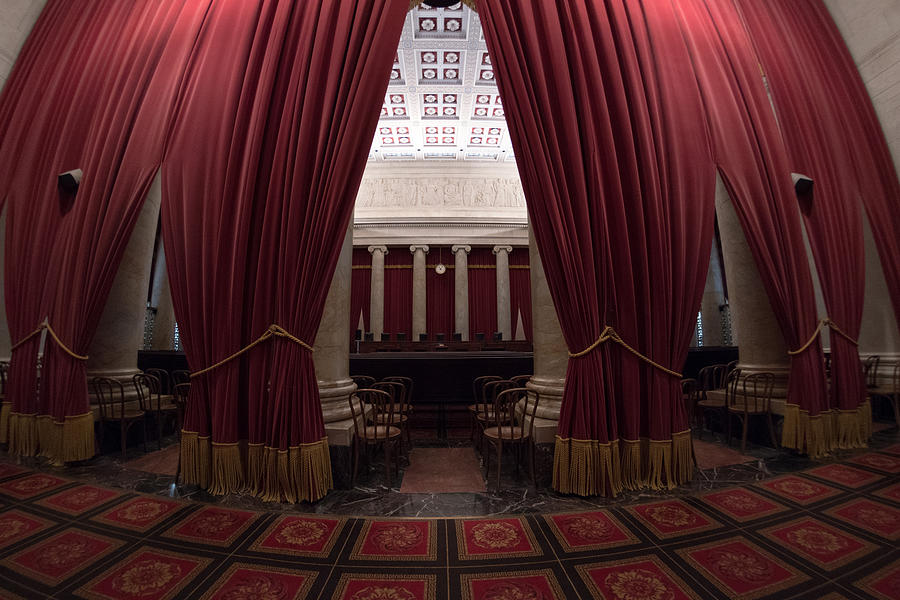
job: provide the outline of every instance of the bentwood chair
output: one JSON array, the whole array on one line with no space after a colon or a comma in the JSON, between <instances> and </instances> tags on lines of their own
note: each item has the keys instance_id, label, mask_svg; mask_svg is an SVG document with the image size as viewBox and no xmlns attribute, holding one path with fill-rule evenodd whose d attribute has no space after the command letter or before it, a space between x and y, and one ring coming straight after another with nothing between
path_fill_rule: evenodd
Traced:
<instances>
[{"instance_id":1,"label":"bentwood chair","mask_svg":"<svg viewBox=\"0 0 900 600\"><path fill-rule=\"evenodd\" d=\"M414 381L411 377L403 376L389 376L383 378L382 381L387 382L401 383L404 387L404 396L401 403L401 411L405 416L409 416L413 409L413 397Z\"/></svg>"},{"instance_id":2,"label":"bentwood chair","mask_svg":"<svg viewBox=\"0 0 900 600\"><path fill-rule=\"evenodd\" d=\"M483 433L486 428L496 421L494 412L496 399L502 391L516 387L514 383L510 380L497 380L487 382L482 389L482 401L478 406L479 410L475 415L476 421L478 425L479 440L479 444L484 454L484 437Z\"/></svg>"},{"instance_id":3,"label":"bentwood chair","mask_svg":"<svg viewBox=\"0 0 900 600\"><path fill-rule=\"evenodd\" d=\"M376 379L373 377L365 375L355 375L350 378L357 384L358 389L369 388L376 382Z\"/></svg>"},{"instance_id":4,"label":"bentwood chair","mask_svg":"<svg viewBox=\"0 0 900 600\"><path fill-rule=\"evenodd\" d=\"M895 421L900 427L900 362L895 363L886 363L880 366L891 368L891 379L886 383L878 383L876 379L876 385L871 387L867 385L869 397L872 398L879 397L887 399L891 403L894 414Z\"/></svg>"},{"instance_id":5,"label":"bentwood chair","mask_svg":"<svg viewBox=\"0 0 900 600\"><path fill-rule=\"evenodd\" d=\"M700 413L701 421L698 434L701 438L707 413L711 412L718 418L724 429L724 422L727 417L726 402L725 398L720 395L710 398L709 391L723 389L726 377L740 370L735 367L729 370L728 365L720 365L703 366L698 375L699 398L697 402L697 409Z\"/></svg>"},{"instance_id":6,"label":"bentwood chair","mask_svg":"<svg viewBox=\"0 0 900 600\"><path fill-rule=\"evenodd\" d=\"M154 416L157 424L158 434L158 448L162 449L163 422L166 418L177 419L177 413L178 409L171 395L165 395L161 393L162 385L156 377L147 373L137 373L132 379L138 398L141 410Z\"/></svg>"},{"instance_id":7,"label":"bentwood chair","mask_svg":"<svg viewBox=\"0 0 900 600\"><path fill-rule=\"evenodd\" d=\"M184 370L174 370L171 375L171 380L174 391L174 386L181 384L190 384L190 371Z\"/></svg>"},{"instance_id":8,"label":"bentwood chair","mask_svg":"<svg viewBox=\"0 0 900 600\"><path fill-rule=\"evenodd\" d=\"M390 394L395 406L395 410L392 414L389 421L384 421L385 416L381 416L382 421L375 421L375 423L383 425L389 424L399 428L406 438L407 442L411 445L411 439L408 424L409 418L404 409L407 397L406 387L403 383L396 381L388 381L384 380L373 384L369 388L385 391ZM401 441L401 453L403 453L402 440Z\"/></svg>"},{"instance_id":9,"label":"bentwood chair","mask_svg":"<svg viewBox=\"0 0 900 600\"><path fill-rule=\"evenodd\" d=\"M478 425L477 415L487 409L484 402L483 389L486 384L492 381L500 381L503 377L492 375L487 375L474 378L473 384L473 403L467 407L470 414L471 424L470 439L474 441Z\"/></svg>"},{"instance_id":10,"label":"bentwood chair","mask_svg":"<svg viewBox=\"0 0 900 600\"><path fill-rule=\"evenodd\" d=\"M191 383L178 383L174 385L173 396L174 402L177 408L177 422L176 429L179 441L179 450L177 467L175 477L175 482L177 485L180 474L181 462L181 454L180 450L181 434L183 427L185 415L190 388Z\"/></svg>"},{"instance_id":11,"label":"bentwood chair","mask_svg":"<svg viewBox=\"0 0 900 600\"><path fill-rule=\"evenodd\" d=\"M96 377L91 380L91 384L100 409L100 444L102 448L105 426L108 422L119 423L122 457L126 458L127 434L133 425L140 423L143 431L142 441L144 452L147 450L146 446L147 432L146 427L145 410L126 408L124 387L120 381L114 379L102 377Z\"/></svg>"},{"instance_id":12,"label":"bentwood chair","mask_svg":"<svg viewBox=\"0 0 900 600\"><path fill-rule=\"evenodd\" d=\"M385 467L388 487L392 487L391 469L392 453L394 460L394 467L399 477L399 452L392 452L402 440L402 434L399 428L392 425L377 424L380 422L391 423L396 406L390 394L381 389L359 389L349 399L352 419L354 424L353 454L351 478L351 488L355 485L360 455L364 454L368 465L369 449L383 448L385 455ZM366 414L368 409L372 409L372 423L367 423Z\"/></svg>"},{"instance_id":13,"label":"bentwood chair","mask_svg":"<svg viewBox=\"0 0 900 600\"><path fill-rule=\"evenodd\" d=\"M749 419L753 416L762 416L766 418L772 443L775 448L780 448L775 433L770 406L774 383L774 373L761 372L748 375L742 378L729 376L726 394L729 417L734 415L741 419L743 429L742 433L741 452L745 454ZM728 425L728 439L729 445L731 438L731 419L729 418Z\"/></svg>"},{"instance_id":14,"label":"bentwood chair","mask_svg":"<svg viewBox=\"0 0 900 600\"><path fill-rule=\"evenodd\" d=\"M159 368L149 368L144 370L145 373L154 377L159 381L159 393L164 396L171 395L170 380L168 372Z\"/></svg>"},{"instance_id":15,"label":"bentwood chair","mask_svg":"<svg viewBox=\"0 0 900 600\"><path fill-rule=\"evenodd\" d=\"M880 360L880 355L871 355L866 357L863 363L863 369L866 387L869 388L876 388L878 385L878 371Z\"/></svg>"},{"instance_id":16,"label":"bentwood chair","mask_svg":"<svg viewBox=\"0 0 900 600\"><path fill-rule=\"evenodd\" d=\"M483 432L483 438L497 450L497 484L500 489L503 448L511 446L515 449L516 459L516 474L518 478L522 452L526 451L528 455L530 475L533 483L537 487L534 466L534 454L533 431L535 415L539 401L539 393L521 387L505 389L499 392L494 399L494 408ZM487 477L490 475L490 453L484 453Z\"/></svg>"},{"instance_id":17,"label":"bentwood chair","mask_svg":"<svg viewBox=\"0 0 900 600\"><path fill-rule=\"evenodd\" d=\"M700 398L700 392L697 380L692 378L681 379L682 398L684 405L685 412L688 418L688 423L691 430L691 452L694 465L698 464L697 463L693 442L693 429L695 428L697 420L697 404Z\"/></svg>"},{"instance_id":18,"label":"bentwood chair","mask_svg":"<svg viewBox=\"0 0 900 600\"><path fill-rule=\"evenodd\" d=\"M531 379L533 375L520 375L512 377L510 380L515 384L515 387L526 387L526 385Z\"/></svg>"}]
</instances>

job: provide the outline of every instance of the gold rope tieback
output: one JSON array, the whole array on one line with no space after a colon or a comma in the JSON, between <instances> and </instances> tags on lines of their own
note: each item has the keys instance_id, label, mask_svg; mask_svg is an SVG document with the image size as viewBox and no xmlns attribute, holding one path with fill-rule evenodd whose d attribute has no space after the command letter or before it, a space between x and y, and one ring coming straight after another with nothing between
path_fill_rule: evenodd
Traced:
<instances>
[{"instance_id":1,"label":"gold rope tieback","mask_svg":"<svg viewBox=\"0 0 900 600\"><path fill-rule=\"evenodd\" d=\"M807 342L800 348L796 350L788 350L789 355L794 356L802 353L808 349L814 343L821 333L822 329L827 326L831 329L854 345L858 347L858 341L850 336L845 332L832 320L826 317L819 321L815 330Z\"/></svg>"},{"instance_id":2,"label":"gold rope tieback","mask_svg":"<svg viewBox=\"0 0 900 600\"><path fill-rule=\"evenodd\" d=\"M46 320L39 325L39 327L27 335L11 347L11 351L12 351L24 344L33 337L42 333L42 331L46 329L49 334L59 347L71 357L77 360L86 361L89 357L86 355L79 355L72 350L64 343L61 340L53 329Z\"/></svg>"},{"instance_id":3,"label":"gold rope tieback","mask_svg":"<svg viewBox=\"0 0 900 600\"><path fill-rule=\"evenodd\" d=\"M612 341L618 344L635 356L646 363L664 372L677 378L682 378L682 374L667 368L642 354L625 342L612 326L605 326L601 334L595 342L583 350L575 353L569 352L568 356L571 358L579 358L585 356L607 341Z\"/></svg>"},{"instance_id":4,"label":"gold rope tieback","mask_svg":"<svg viewBox=\"0 0 900 600\"><path fill-rule=\"evenodd\" d=\"M261 336L251 343L228 357L210 366L198 371L191 373L190 378L194 378L205 373L215 369L225 364L247 352L259 344L273 337L280 337L290 340L312 353L313 347L288 332L288 331L276 324L272 324L268 328Z\"/></svg>"}]
</instances>

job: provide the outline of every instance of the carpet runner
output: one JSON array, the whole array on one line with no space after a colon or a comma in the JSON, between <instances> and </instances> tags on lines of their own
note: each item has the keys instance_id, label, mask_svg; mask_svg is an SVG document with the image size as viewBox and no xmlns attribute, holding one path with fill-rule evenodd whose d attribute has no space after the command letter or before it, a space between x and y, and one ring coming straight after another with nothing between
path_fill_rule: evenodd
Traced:
<instances>
[{"instance_id":1,"label":"carpet runner","mask_svg":"<svg viewBox=\"0 0 900 600\"><path fill-rule=\"evenodd\" d=\"M110 600L168 600L181 597L214 600L284 600L305 598L327 600L549 600L601 598L636 600L803 598L898 599L900 590L900 447L895 447L751 484L676 498L659 495L645 503L573 513L446 519L361 518L253 511L139 494L80 482L59 475L31 471L0 459L0 599L79 598Z\"/></svg>"}]
</instances>

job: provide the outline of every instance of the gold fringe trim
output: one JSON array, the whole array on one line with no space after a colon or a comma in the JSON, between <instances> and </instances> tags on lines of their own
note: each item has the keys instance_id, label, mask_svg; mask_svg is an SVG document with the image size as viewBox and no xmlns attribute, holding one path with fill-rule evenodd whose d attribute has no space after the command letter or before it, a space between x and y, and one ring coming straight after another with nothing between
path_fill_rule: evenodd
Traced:
<instances>
[{"instance_id":1,"label":"gold fringe trim","mask_svg":"<svg viewBox=\"0 0 900 600\"><path fill-rule=\"evenodd\" d=\"M11 410L11 402L3 401L0 405L0 444L6 444L9 440L9 422Z\"/></svg>"},{"instance_id":2,"label":"gold fringe trim","mask_svg":"<svg viewBox=\"0 0 900 600\"><path fill-rule=\"evenodd\" d=\"M246 490L266 501L311 502L322 499L333 486L329 449L327 439L282 450L258 444L234 443L227 444L211 443L208 437L201 437L195 432L183 431L181 445L182 472L185 483L198 485L217 495L232 493Z\"/></svg>"},{"instance_id":3,"label":"gold fringe trim","mask_svg":"<svg viewBox=\"0 0 900 600\"><path fill-rule=\"evenodd\" d=\"M10 454L24 456L41 456L47 458L56 464L85 460L94 456L95 452L94 418L91 412L80 415L66 417L64 421L58 422L48 415L26 415L9 411L8 417L8 437Z\"/></svg>"},{"instance_id":4,"label":"gold fringe trim","mask_svg":"<svg viewBox=\"0 0 900 600\"><path fill-rule=\"evenodd\" d=\"M576 494L581 496L604 495L616 496L622 489L622 479L620 467L619 448L618 439L611 443L605 443L589 440L579 440L557 436L554 457L553 488L562 493Z\"/></svg>"},{"instance_id":5,"label":"gold fringe trim","mask_svg":"<svg viewBox=\"0 0 900 600\"><path fill-rule=\"evenodd\" d=\"M645 438L637 440L616 440L610 443L562 438L557 435L554 461L553 486L556 491L584 496L597 495L615 495L624 489L633 490L648 488L655 490L670 490L692 479L694 470L691 441L691 431L674 433L671 440L652 440Z\"/></svg>"},{"instance_id":6,"label":"gold fringe trim","mask_svg":"<svg viewBox=\"0 0 900 600\"><path fill-rule=\"evenodd\" d=\"M818 458L835 449L865 448L871 435L871 405L867 400L854 410L829 410L812 417L797 405L785 404L782 446L808 454L812 458Z\"/></svg>"}]
</instances>

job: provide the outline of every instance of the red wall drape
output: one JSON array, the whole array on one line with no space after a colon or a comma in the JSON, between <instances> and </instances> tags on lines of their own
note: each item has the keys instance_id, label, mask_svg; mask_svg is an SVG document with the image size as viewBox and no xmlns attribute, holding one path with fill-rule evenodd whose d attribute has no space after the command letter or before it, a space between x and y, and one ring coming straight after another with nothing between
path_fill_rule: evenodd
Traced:
<instances>
[{"instance_id":1,"label":"red wall drape","mask_svg":"<svg viewBox=\"0 0 900 600\"><path fill-rule=\"evenodd\" d=\"M512 335L515 340L520 332L516 331L519 313L521 312L523 330L522 335L527 341L532 341L532 314L529 251L528 247L517 247L509 254L511 311L511 321L513 329Z\"/></svg>"},{"instance_id":2,"label":"red wall drape","mask_svg":"<svg viewBox=\"0 0 900 600\"><path fill-rule=\"evenodd\" d=\"M822 2L801 0L769 2L765 12L751 3L739 2L766 74L794 170L814 178L813 196L800 202L830 321L835 323L830 339L832 361L830 399L836 435L826 449L864 446L869 436L871 419L855 340L859 337L865 286L865 257L860 209L863 197L879 217L886 216L877 226L881 248L894 253L885 266L886 276L897 268L898 193L895 176L892 192L875 173L870 173L870 165L877 164L885 145L880 129L867 129L865 121L872 111L867 94L859 94L859 77ZM884 215L885 200L893 197L893 208ZM885 227L894 232L885 242ZM856 168L858 157L862 157L862 170Z\"/></svg>"},{"instance_id":3,"label":"red wall drape","mask_svg":"<svg viewBox=\"0 0 900 600\"><path fill-rule=\"evenodd\" d=\"M802 224L790 175L790 162L761 77L758 62L740 17L731 0L687 0L679 4L685 35L691 47L697 78L706 102L709 125L719 169L741 223L778 323L789 349L801 349L816 330L818 322L810 273L802 236ZM823 421L817 417L827 406L823 355L820 341L816 338L804 351L792 356L782 444L817 455L824 451Z\"/></svg>"},{"instance_id":4,"label":"red wall drape","mask_svg":"<svg viewBox=\"0 0 900 600\"><path fill-rule=\"evenodd\" d=\"M614 327L623 340L664 368L679 370L686 357L705 280L713 226L713 167L702 122L703 112L690 61L670 3L578 0L563 3L480 0L478 6L507 118L532 225L566 342L573 353L591 348L608 325ZM564 492L584 494L615 493L623 487L671 486L689 479L692 472L690 441L678 377L647 365L610 341L569 362L555 455L554 488ZM658 57L665 57L665 68L658 68Z\"/></svg>"},{"instance_id":5,"label":"red wall drape","mask_svg":"<svg viewBox=\"0 0 900 600\"><path fill-rule=\"evenodd\" d=\"M497 295L496 272L496 259L491 247L473 247L468 256L468 287L470 340L475 340L475 333L484 333L486 340L490 340L493 334L497 329Z\"/></svg>"},{"instance_id":6,"label":"red wall drape","mask_svg":"<svg viewBox=\"0 0 900 600\"><path fill-rule=\"evenodd\" d=\"M130 234L160 160L181 75L208 2L186 0L161 4L145 0L131 2L50 0L39 19L0 101L0 165L4 165L2 196L8 201L5 278L7 316L14 346L5 405L1 418L13 454L46 456L55 461L84 460L94 455L94 420L89 408L84 360ZM85 174L75 197L64 198L57 188L57 174L78 168ZM40 324L46 317L49 327L40 372L40 396L36 397Z\"/></svg>"},{"instance_id":7,"label":"red wall drape","mask_svg":"<svg viewBox=\"0 0 900 600\"><path fill-rule=\"evenodd\" d=\"M405 333L407 340L411 339L412 323L412 256L407 247L391 247L385 257L384 286L384 332L392 335L391 339L396 339L396 335L401 332Z\"/></svg>"},{"instance_id":8,"label":"red wall drape","mask_svg":"<svg viewBox=\"0 0 900 600\"><path fill-rule=\"evenodd\" d=\"M455 299L454 256L449 246L441 247L431 246L428 256L426 275L426 310L427 332L432 340L437 333L444 333L445 339L450 340L454 331L455 319ZM440 275L435 272L435 267L440 262L445 265L446 271Z\"/></svg>"},{"instance_id":9,"label":"red wall drape","mask_svg":"<svg viewBox=\"0 0 900 600\"><path fill-rule=\"evenodd\" d=\"M352 258L351 294L350 303L350 334L351 340L355 339L356 331L359 327L360 314L362 314L364 324L363 333L370 331L371 273L371 255L366 248L354 248Z\"/></svg>"},{"instance_id":10,"label":"red wall drape","mask_svg":"<svg viewBox=\"0 0 900 600\"><path fill-rule=\"evenodd\" d=\"M317 500L331 487L330 463L311 353L299 343L313 344L380 110L372 100L383 96L407 4L398 0L307 2L260 0L253 2L213 2L200 35L164 167L163 234L175 309L188 361L194 375L182 439L181 457L185 481L207 487L215 493L247 489L267 500ZM275 335L237 359L215 366L262 335L276 325Z\"/></svg>"}]
</instances>

